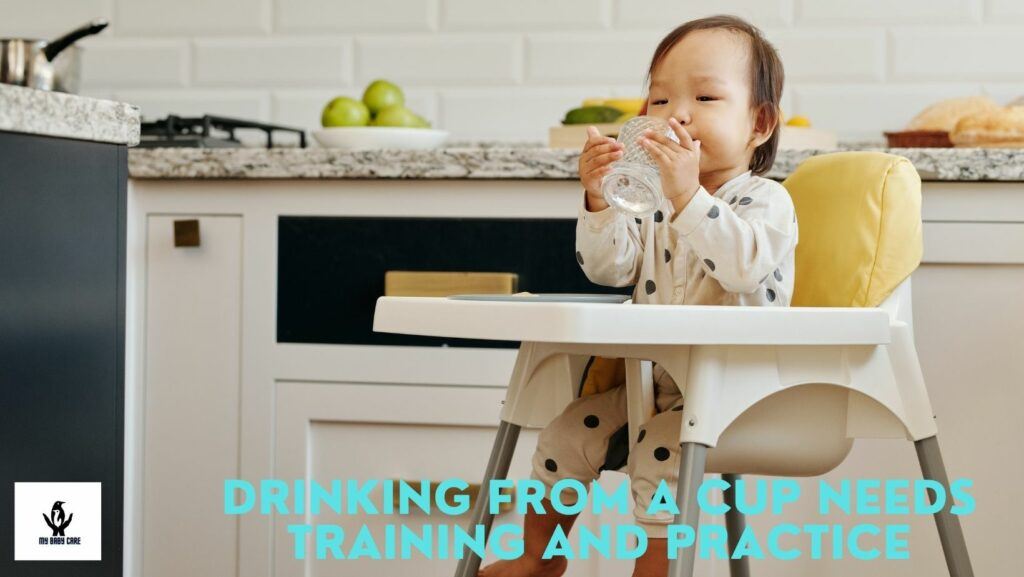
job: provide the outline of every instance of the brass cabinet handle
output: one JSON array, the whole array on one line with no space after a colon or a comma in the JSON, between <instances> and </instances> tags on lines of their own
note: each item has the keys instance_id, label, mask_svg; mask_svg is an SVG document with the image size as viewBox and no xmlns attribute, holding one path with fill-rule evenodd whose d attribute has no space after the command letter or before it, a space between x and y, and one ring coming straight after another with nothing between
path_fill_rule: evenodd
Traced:
<instances>
[{"instance_id":1,"label":"brass cabinet handle","mask_svg":"<svg viewBox=\"0 0 1024 577\"><path fill-rule=\"evenodd\" d=\"M198 219L188 219L186 220L174 220L174 247L200 247L200 232Z\"/></svg>"}]
</instances>

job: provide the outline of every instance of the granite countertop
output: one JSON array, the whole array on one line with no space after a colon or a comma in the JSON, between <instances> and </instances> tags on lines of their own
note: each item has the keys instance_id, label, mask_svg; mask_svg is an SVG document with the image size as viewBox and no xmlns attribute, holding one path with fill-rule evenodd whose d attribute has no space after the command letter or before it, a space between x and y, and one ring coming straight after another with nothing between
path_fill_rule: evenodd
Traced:
<instances>
[{"instance_id":1,"label":"granite countertop","mask_svg":"<svg viewBox=\"0 0 1024 577\"><path fill-rule=\"evenodd\" d=\"M0 84L0 131L5 131L83 140L121 144L133 146L139 143L140 123L140 112L138 107L129 104L4 84Z\"/></svg>"},{"instance_id":2,"label":"granite countertop","mask_svg":"<svg viewBox=\"0 0 1024 577\"><path fill-rule=\"evenodd\" d=\"M129 174L135 179L483 179L572 180L577 178L578 151L568 149L551 149L535 143L485 143L456 143L449 147L423 151L372 150L356 151L316 148L280 148L190 149L186 148L134 149L129 152ZM838 150L880 150L907 157L915 166L925 181L1024 181L1024 149L948 148L886 148L878 144L843 144L837 150L780 150L769 177L783 179L806 157Z\"/></svg>"}]
</instances>

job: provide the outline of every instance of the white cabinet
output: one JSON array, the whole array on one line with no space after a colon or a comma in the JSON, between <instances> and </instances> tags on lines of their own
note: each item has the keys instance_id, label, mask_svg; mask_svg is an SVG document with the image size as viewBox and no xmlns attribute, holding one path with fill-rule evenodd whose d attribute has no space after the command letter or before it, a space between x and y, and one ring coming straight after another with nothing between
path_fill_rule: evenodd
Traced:
<instances>
[{"instance_id":1,"label":"white cabinet","mask_svg":"<svg viewBox=\"0 0 1024 577\"><path fill-rule=\"evenodd\" d=\"M149 216L146 220L145 350L143 399L145 431L142 442L142 575L149 577L172 577L180 575L237 575L237 520L224 515L219 488L225 479L239 476L241 300L241 217L181 216ZM174 247L174 221L198 218L202 244L196 247Z\"/></svg>"},{"instance_id":2,"label":"white cabinet","mask_svg":"<svg viewBox=\"0 0 1024 577\"><path fill-rule=\"evenodd\" d=\"M473 387L376 385L337 383L278 382L277 387L275 456L277 476L282 479L311 479L326 485L333 479L433 481L458 478L474 484L480 480L493 442L503 396L502 389ZM429 515L415 511L408 515L340 515L333 514L280 516L275 517L275 574L318 576L373 575L377 577L423 576L446 577L454 573L456 559L426 561L417 551L407 560L337 560L329 554L325 560L317 560L312 546L307 547L304 560L295 559L295 537L286 531L287 524L338 524L345 531L341 550L347 553L358 530L364 523L382 544L385 524L404 525L417 532L425 524L467 527L470 515L450 516L436 511ZM522 430L510 471L510 479L527 479L530 473L530 461L536 441L537 429ZM618 572L602 571L599 557L572 562L567 576L628 575L629 567L618 561ZM602 523L612 525L623 520L603 514L601 520L586 512L577 521L594 527ZM522 517L512 511L496 516L495 523L522 526ZM622 474L613 474L602 479L607 484L625 480ZM380 489L370 495L379 504Z\"/></svg>"},{"instance_id":3,"label":"white cabinet","mask_svg":"<svg viewBox=\"0 0 1024 577\"><path fill-rule=\"evenodd\" d=\"M571 181L194 181L131 181L129 191L129 251L126 498L126 573L145 577L184 574L249 577L308 575L449 575L455 561L380 562L295 560L286 519L252 513L236 518L223 515L223 480L380 478L461 478L478 483L493 441L500 403L515 359L515 350L278 343L276 330L278 217L282 216L576 218L578 187ZM1014 570L1013 541L1024 507L1009 497L1024 465L1011 457L1024 434L1018 413L1024 402L1024 320L1023 183L924 183L925 261L913 280L917 344L939 426L944 457L951 476L974 477L978 511L962 521L977 574L1009 574ZM910 444L861 442L831 478L912 477L920 475ZM874 564L884 574L905 575L944 571L934 523L922 517L913 521L912 560ZM863 573L862 561L822 562L803 561L754 563L758 575L822 574L844 577ZM571 562L570 575L629 576L629 560ZM527 479L537 431L522 431L510 477ZM201 247L174 248L173 221L199 219ZM348 528L366 523L427 522L423 517L340 518L323 514L302 523L335 523ZM633 523L631 514L599 519L583 516L577 524ZM697 565L702 575L725 575L726 564ZM601 479L610 488L624 479L617 473ZM799 522L823 522L810 511ZM510 513L498 521L520 523Z\"/></svg>"}]
</instances>

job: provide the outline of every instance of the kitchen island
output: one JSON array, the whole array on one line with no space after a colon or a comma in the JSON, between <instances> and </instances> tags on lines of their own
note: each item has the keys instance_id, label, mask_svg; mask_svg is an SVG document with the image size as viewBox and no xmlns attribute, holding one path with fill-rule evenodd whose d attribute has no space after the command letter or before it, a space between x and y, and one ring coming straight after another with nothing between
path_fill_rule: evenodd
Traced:
<instances>
[{"instance_id":1,"label":"kitchen island","mask_svg":"<svg viewBox=\"0 0 1024 577\"><path fill-rule=\"evenodd\" d=\"M368 323L387 270L517 272L520 290L535 292L629 291L590 286L574 261L573 230L580 197L575 151L492 144L425 151L243 150L135 149L129 156L129 344L129 383L139 391L129 417L138 435L130 478L138 484L139 574L238 574L257 576L338 571L380 575L422 573L423 559L384 561L294 559L294 539L285 529L293 516L223 516L222 480L367 478L477 480L482 474L516 352L507 345L417 340L373 333ZM1014 566L1014 524L1024 513L1024 506L1011 498L1013 478L1024 473L1020 459L992 460L981 444L1010 455L1024 434L1016 412L1024 402L1024 300L1024 151L991 149L891 149L911 159L923 178L924 262L913 278L915 332L951 478L971 477L979 510L961 520L977 574L1009 573ZM867 478L921 478L911 443L863 439L827 480ZM876 561L885 573L945 574L933 519L909 515L885 521L910 524L910 561ZM571 563L568 575L629 574L630 562L592 558ZM463 522L465 518L376 516L339 519L349 534L362 524ZM826 569L816 560L758 562L757 573L772 576ZM527 478L536 430L523 430L510 476ZM872 523L872 517L818 516L810 500L794 523ZM803 157L824 151L781 151L770 176L782 180ZM853 577L864 570L858 560L828 561L828 575ZM578 523L633 523L631 515L584 515ZM704 561L703 574L725 575L724 560ZM765 532L775 520L752 516L750 526ZM622 479L614 473L601 478L610 490ZM507 512L497 522L518 524L519 518Z\"/></svg>"}]
</instances>

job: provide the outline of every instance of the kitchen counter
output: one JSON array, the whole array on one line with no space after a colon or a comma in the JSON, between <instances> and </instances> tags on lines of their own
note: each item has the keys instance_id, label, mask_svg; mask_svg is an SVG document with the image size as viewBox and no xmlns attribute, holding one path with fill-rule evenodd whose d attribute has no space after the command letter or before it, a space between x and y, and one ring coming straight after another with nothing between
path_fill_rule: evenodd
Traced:
<instances>
[{"instance_id":1,"label":"kitchen counter","mask_svg":"<svg viewBox=\"0 0 1024 577\"><path fill-rule=\"evenodd\" d=\"M522 180L572 180L577 178L578 152L570 149L551 149L535 144L518 144L472 143L425 151L368 150L356 151L316 148L299 149L295 148L265 149L247 148L225 149L189 149L185 148L135 149L129 153L129 174L136 179L495 179ZM833 150L780 150L769 177L783 179L803 160L809 156L844 150L881 150L906 157L911 160L925 181L1024 181L1024 149L962 148L887 148L874 144L848 144Z\"/></svg>"},{"instance_id":2,"label":"kitchen counter","mask_svg":"<svg viewBox=\"0 0 1024 577\"><path fill-rule=\"evenodd\" d=\"M139 143L140 113L138 107L129 104L10 85L0 84L0 131L4 131L134 146Z\"/></svg>"}]
</instances>

